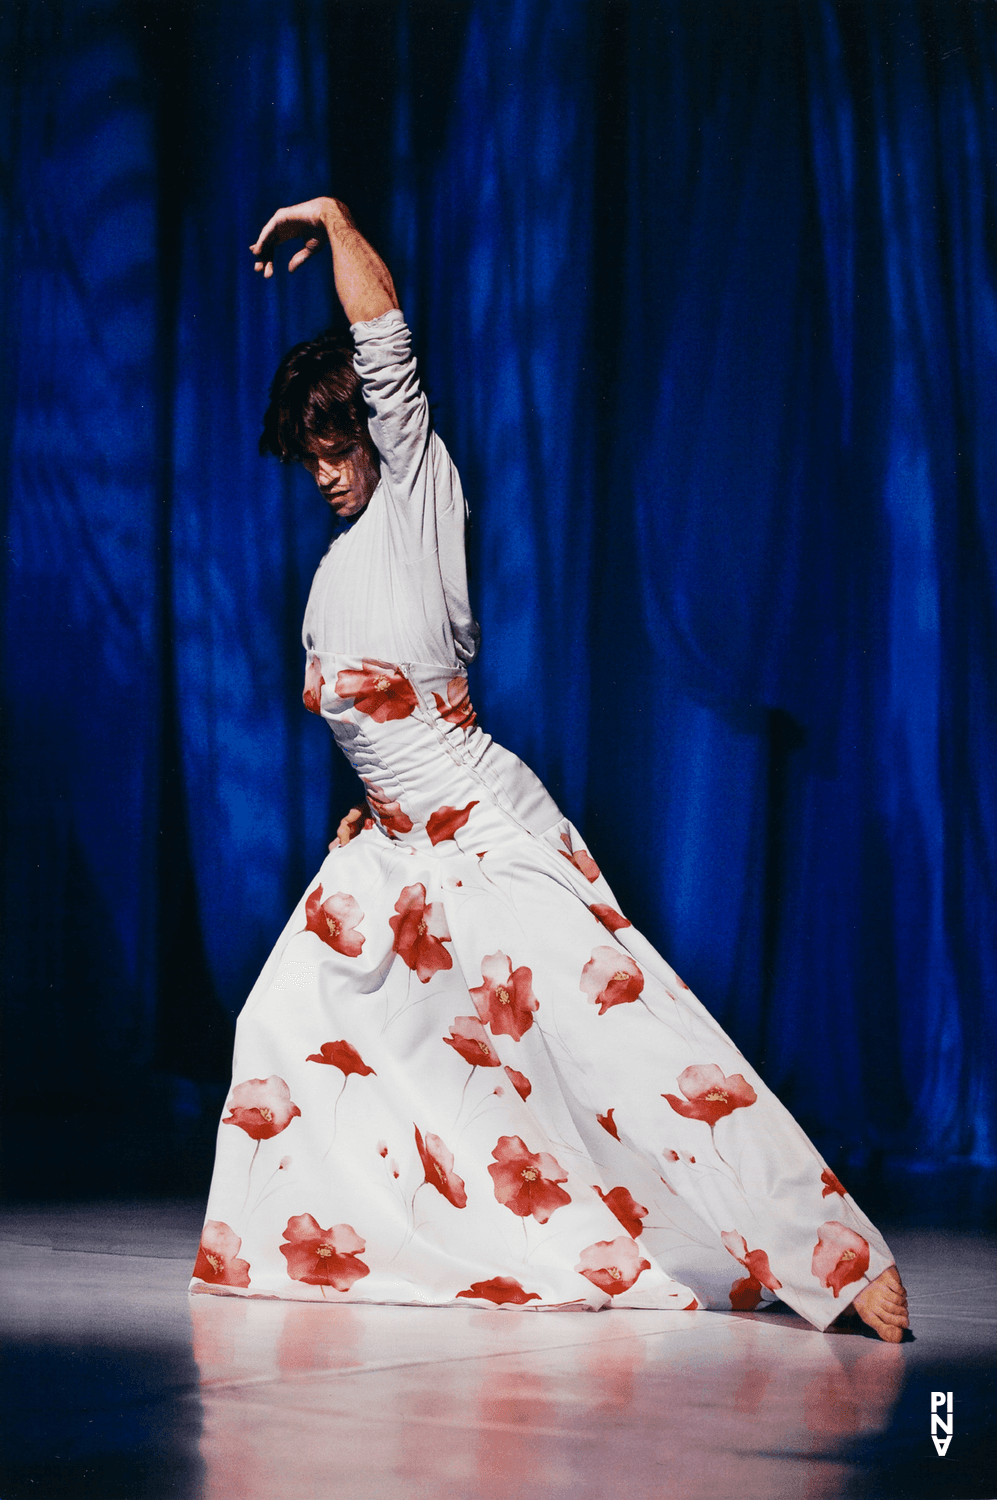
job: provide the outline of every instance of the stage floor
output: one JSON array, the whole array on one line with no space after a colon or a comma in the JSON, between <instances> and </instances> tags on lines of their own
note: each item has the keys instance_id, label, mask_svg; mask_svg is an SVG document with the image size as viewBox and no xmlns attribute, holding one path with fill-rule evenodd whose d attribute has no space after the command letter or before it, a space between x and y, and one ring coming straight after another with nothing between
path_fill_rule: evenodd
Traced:
<instances>
[{"instance_id":1,"label":"stage floor","mask_svg":"<svg viewBox=\"0 0 997 1500\"><path fill-rule=\"evenodd\" d=\"M915 1340L897 1347L852 1334L819 1335L781 1306L762 1313L530 1312L321 1305L186 1294L203 1208L200 1200L132 1202L9 1210L2 1218L5 1454L0 1489L2 1500L402 1500L656 1500L826 1500L862 1495L883 1500L993 1500L997 1493L997 1239L965 1230L889 1229L909 1294ZM954 1437L944 1458L931 1445L931 1394L953 1392Z\"/></svg>"}]
</instances>

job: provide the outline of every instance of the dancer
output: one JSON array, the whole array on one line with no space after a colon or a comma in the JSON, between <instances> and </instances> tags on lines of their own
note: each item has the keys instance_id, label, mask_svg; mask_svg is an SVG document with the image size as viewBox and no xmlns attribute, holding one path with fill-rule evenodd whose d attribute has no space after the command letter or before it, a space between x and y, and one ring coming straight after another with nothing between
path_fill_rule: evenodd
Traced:
<instances>
[{"instance_id":1,"label":"dancer","mask_svg":"<svg viewBox=\"0 0 997 1500\"><path fill-rule=\"evenodd\" d=\"M219 1127L216 1165L191 1290L318 1300L543 1308L616 1306L749 1309L780 1298L821 1330L850 1310L885 1339L899 1342L907 1325L906 1297L888 1247L789 1115L674 971L626 919L581 837L530 770L477 726L465 678L479 641L466 590L461 482L429 416L389 271L337 200L320 198L276 212L251 248L257 270L270 278L277 245L300 237L291 272L329 245L338 296L351 326L352 345L329 337L291 350L276 375L260 447L306 466L337 517L355 523L338 534L317 569L304 618L305 706L324 717L366 786L367 808L352 811L276 945L237 1022L232 1089Z\"/></svg>"}]
</instances>

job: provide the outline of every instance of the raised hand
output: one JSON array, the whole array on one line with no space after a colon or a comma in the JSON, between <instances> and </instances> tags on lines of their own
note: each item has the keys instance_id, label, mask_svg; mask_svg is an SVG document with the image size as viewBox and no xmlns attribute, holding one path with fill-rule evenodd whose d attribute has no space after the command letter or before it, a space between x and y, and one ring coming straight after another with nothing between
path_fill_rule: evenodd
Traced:
<instances>
[{"instance_id":1,"label":"raised hand","mask_svg":"<svg viewBox=\"0 0 997 1500\"><path fill-rule=\"evenodd\" d=\"M390 273L378 254L357 229L349 209L337 199L319 197L308 201L279 209L264 226L256 242L249 247L254 257L255 270L270 279L274 269L274 252L279 245L289 240L302 239L305 244L290 258L288 270L292 272L328 244L332 253L336 290L349 322L367 321L399 306Z\"/></svg>"},{"instance_id":2,"label":"raised hand","mask_svg":"<svg viewBox=\"0 0 997 1500\"><path fill-rule=\"evenodd\" d=\"M294 205L281 208L267 221L254 244L249 247L255 258L254 269L270 279L274 271L273 255L278 245L292 239L303 238L306 244L291 257L288 268L291 273L329 242L329 231L326 222L331 210L337 210L346 224L354 228L352 218L345 206L324 196Z\"/></svg>"}]
</instances>

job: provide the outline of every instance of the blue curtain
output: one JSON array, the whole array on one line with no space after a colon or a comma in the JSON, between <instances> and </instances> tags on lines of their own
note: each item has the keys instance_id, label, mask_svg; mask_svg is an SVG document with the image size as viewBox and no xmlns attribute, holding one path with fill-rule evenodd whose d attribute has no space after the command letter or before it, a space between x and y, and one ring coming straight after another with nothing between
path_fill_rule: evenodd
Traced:
<instances>
[{"instance_id":1,"label":"blue curtain","mask_svg":"<svg viewBox=\"0 0 997 1500\"><path fill-rule=\"evenodd\" d=\"M11 107L2 126L6 346L12 393L3 415L7 531L4 672L8 744L6 889L10 973L8 1178L17 1192L200 1182L225 1076L232 1018L353 793L323 726L301 710L300 612L329 524L306 476L255 456L259 419L279 354L334 318L329 267L259 283L245 247L277 204L333 189L389 258L415 331L438 427L456 457L472 507L469 561L485 649L471 686L484 725L537 769L587 836L626 910L673 961L836 1162L870 1154L993 1161L995 586L995 231L997 20L990 5L751 0L530 0L138 5L52 0L5 9L0 30Z\"/></svg>"}]
</instances>

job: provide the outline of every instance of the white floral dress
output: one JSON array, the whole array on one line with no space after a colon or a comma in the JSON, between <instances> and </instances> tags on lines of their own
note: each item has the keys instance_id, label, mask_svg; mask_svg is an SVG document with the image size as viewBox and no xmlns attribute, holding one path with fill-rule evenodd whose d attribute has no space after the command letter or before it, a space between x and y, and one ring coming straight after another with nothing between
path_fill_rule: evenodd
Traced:
<instances>
[{"instance_id":1,"label":"white floral dress","mask_svg":"<svg viewBox=\"0 0 997 1500\"><path fill-rule=\"evenodd\" d=\"M464 503L455 469L430 424L400 312L353 327L382 477L366 512L330 547L316 575L305 618L305 706L322 714L366 786L375 823L327 857L280 937L237 1023L232 1087L219 1130L215 1167L192 1291L298 1299L545 1309L570 1307L751 1308L778 1296L821 1329L894 1257L777 1099L668 964L628 922L580 837L530 770L476 726L464 670L478 647L463 566Z\"/></svg>"}]
</instances>

